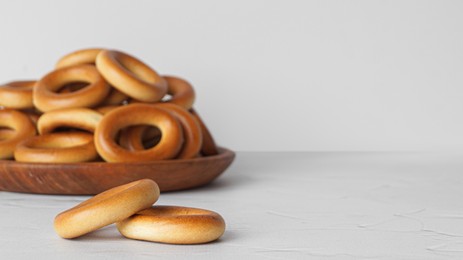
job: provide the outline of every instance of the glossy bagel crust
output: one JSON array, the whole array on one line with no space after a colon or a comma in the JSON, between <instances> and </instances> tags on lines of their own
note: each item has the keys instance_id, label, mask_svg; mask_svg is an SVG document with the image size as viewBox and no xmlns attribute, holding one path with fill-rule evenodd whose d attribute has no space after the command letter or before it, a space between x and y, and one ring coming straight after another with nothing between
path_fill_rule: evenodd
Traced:
<instances>
[{"instance_id":1,"label":"glossy bagel crust","mask_svg":"<svg viewBox=\"0 0 463 260\"><path fill-rule=\"evenodd\" d=\"M147 179L143 179L116 187L99 194L81 203L76 206L57 215L54 221L54 228L58 235L64 238L73 238L78 237L100 228L122 220L127 218L139 211L150 207L159 197L160 191L158 186L154 181Z\"/></svg>"},{"instance_id":2,"label":"glossy bagel crust","mask_svg":"<svg viewBox=\"0 0 463 260\"><path fill-rule=\"evenodd\" d=\"M8 159L13 158L16 147L23 140L36 134L36 129L30 118L25 114L15 110L5 109L0 111L0 126L3 127L8 128L14 131L13 134L5 132L3 136L5 138L0 141L0 159Z\"/></svg>"},{"instance_id":3,"label":"glossy bagel crust","mask_svg":"<svg viewBox=\"0 0 463 260\"><path fill-rule=\"evenodd\" d=\"M10 82L0 86L0 105L7 108L18 109L28 109L34 107L32 98L33 94L33 88L37 81L13 81L15 82Z\"/></svg>"},{"instance_id":4,"label":"glossy bagel crust","mask_svg":"<svg viewBox=\"0 0 463 260\"><path fill-rule=\"evenodd\" d=\"M110 90L110 86L108 84L93 65L76 65L78 66L65 67L51 72L38 81L34 88L33 95L33 102L36 107L43 112L65 108L88 107L93 107L101 103L108 94ZM70 93L55 93L63 86L75 82L86 82L90 83L86 87Z\"/></svg>"},{"instance_id":5,"label":"glossy bagel crust","mask_svg":"<svg viewBox=\"0 0 463 260\"><path fill-rule=\"evenodd\" d=\"M123 52L108 50L104 50L99 53L96 59L96 65L99 71L103 76L111 85L130 97L143 102L156 102L161 100L167 92L167 83L157 72L139 60Z\"/></svg>"},{"instance_id":6,"label":"glossy bagel crust","mask_svg":"<svg viewBox=\"0 0 463 260\"><path fill-rule=\"evenodd\" d=\"M81 132L60 132L30 137L24 140L17 145L14 154L16 161L25 162L36 162L59 163L72 163L92 161L98 158L98 155L94 146L92 134Z\"/></svg>"},{"instance_id":7,"label":"glossy bagel crust","mask_svg":"<svg viewBox=\"0 0 463 260\"><path fill-rule=\"evenodd\" d=\"M98 152L103 159L108 162L121 162L148 161L168 159L174 158L179 152L184 140L181 126L177 119L169 112L163 109L152 106L154 105L140 104L130 104L132 105L123 106L110 111L103 117L97 127L94 135L95 139L95 145ZM161 131L162 135L160 142L155 146L145 150L130 151L125 149L117 144L116 139L118 132L123 129L134 125L151 125L156 127Z\"/></svg>"},{"instance_id":8,"label":"glossy bagel crust","mask_svg":"<svg viewBox=\"0 0 463 260\"><path fill-rule=\"evenodd\" d=\"M155 206L141 211L126 219L116 223L118 229L121 234L128 238L156 242L174 244L198 244L210 242L215 240L222 236L225 230L225 223L222 217L218 213L211 211L202 209L176 206Z\"/></svg>"},{"instance_id":9,"label":"glossy bagel crust","mask_svg":"<svg viewBox=\"0 0 463 260\"><path fill-rule=\"evenodd\" d=\"M72 52L64 56L56 63L55 68L58 69L60 68L72 66L86 64L95 64L95 61L97 56L99 52L103 50L104 49L98 48L89 48L87 49L83 49Z\"/></svg>"},{"instance_id":10,"label":"glossy bagel crust","mask_svg":"<svg viewBox=\"0 0 463 260\"><path fill-rule=\"evenodd\" d=\"M171 95L171 99L165 102L168 103L172 103L181 106L186 109L190 109L192 107L195 100L195 93L193 88L191 84L185 80L181 78L172 76L163 76L167 83L168 87L168 94Z\"/></svg>"},{"instance_id":11,"label":"glossy bagel crust","mask_svg":"<svg viewBox=\"0 0 463 260\"><path fill-rule=\"evenodd\" d=\"M102 114L94 110L87 108L65 108L67 109L62 109L50 111L45 113L38 119L37 126L38 132L41 134L46 134L52 132L57 128L61 127L65 127L74 128L85 130L93 133L97 125L103 116Z\"/></svg>"}]
</instances>

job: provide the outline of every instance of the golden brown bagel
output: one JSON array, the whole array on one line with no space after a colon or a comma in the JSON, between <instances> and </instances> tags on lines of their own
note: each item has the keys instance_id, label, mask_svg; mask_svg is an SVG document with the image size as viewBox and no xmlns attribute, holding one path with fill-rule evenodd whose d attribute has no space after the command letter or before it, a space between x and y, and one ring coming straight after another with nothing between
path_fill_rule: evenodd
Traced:
<instances>
[{"instance_id":1,"label":"golden brown bagel","mask_svg":"<svg viewBox=\"0 0 463 260\"><path fill-rule=\"evenodd\" d=\"M160 103L156 104L153 104L153 106L165 109L174 114L182 125L183 135L185 140L180 153L175 157L178 159L189 159L197 156L202 146L202 135L200 126L196 119L186 110L179 105L168 103ZM143 139L144 129L146 129L139 126L137 127L133 127L127 130L127 132L121 135L120 141L120 145L130 150L144 150L144 142L147 141ZM153 137L157 139L157 136Z\"/></svg>"},{"instance_id":2,"label":"golden brown bagel","mask_svg":"<svg viewBox=\"0 0 463 260\"><path fill-rule=\"evenodd\" d=\"M200 125L202 132L203 139L203 143L201 149L201 153L206 156L218 155L218 150L216 144L212 135L203 121L195 109L191 108L189 111L197 120Z\"/></svg>"},{"instance_id":3,"label":"golden brown bagel","mask_svg":"<svg viewBox=\"0 0 463 260\"><path fill-rule=\"evenodd\" d=\"M108 84L93 65L78 65L77 66L65 67L51 72L37 82L34 88L33 95L33 102L36 107L43 112L65 108L88 107L92 107L102 102L103 99L108 95L110 88ZM55 92L63 86L73 82L89 82L88 86L74 92L61 94Z\"/></svg>"},{"instance_id":4,"label":"golden brown bagel","mask_svg":"<svg viewBox=\"0 0 463 260\"><path fill-rule=\"evenodd\" d=\"M173 206L155 206L141 211L126 219L116 223L118 229L121 234L128 238L156 242L175 244L197 244L211 242L221 237L225 230L225 223L222 217L218 213L203 209Z\"/></svg>"},{"instance_id":5,"label":"golden brown bagel","mask_svg":"<svg viewBox=\"0 0 463 260\"><path fill-rule=\"evenodd\" d=\"M14 154L15 160L23 162L38 162L61 163L68 163L85 162L95 160L98 156L93 143L93 137L91 134L82 132L63 132L59 133L55 133L30 137L20 142L16 147Z\"/></svg>"},{"instance_id":6,"label":"golden brown bagel","mask_svg":"<svg viewBox=\"0 0 463 260\"><path fill-rule=\"evenodd\" d=\"M170 76L162 76L166 81L168 86L168 90L167 94L171 95L171 99L165 102L168 103L172 103L181 106L186 109L190 109L192 107L195 100L195 93L193 88L191 84L185 80L178 77Z\"/></svg>"},{"instance_id":7,"label":"golden brown bagel","mask_svg":"<svg viewBox=\"0 0 463 260\"><path fill-rule=\"evenodd\" d=\"M128 96L144 102L156 102L161 100L167 92L167 83L158 73L142 62L135 58L127 54L121 52L105 50L99 53L96 59L96 65L99 71L110 84Z\"/></svg>"},{"instance_id":8,"label":"golden brown bagel","mask_svg":"<svg viewBox=\"0 0 463 260\"><path fill-rule=\"evenodd\" d=\"M98 54L102 49L98 48L91 48L87 49L84 49L75 51L64 56L59 60L55 66L56 69L72 66L86 64L95 64L96 57Z\"/></svg>"},{"instance_id":9,"label":"golden brown bagel","mask_svg":"<svg viewBox=\"0 0 463 260\"><path fill-rule=\"evenodd\" d=\"M8 138L0 140L0 159L8 159L13 158L15 148L21 141L27 138L36 134L35 126L27 115L21 112L15 110L5 109L0 111L0 126L14 130L14 134Z\"/></svg>"},{"instance_id":10,"label":"golden brown bagel","mask_svg":"<svg viewBox=\"0 0 463 260\"><path fill-rule=\"evenodd\" d=\"M14 81L0 86L0 105L7 108L18 109L28 109L34 107L32 99L32 93L33 87L37 81Z\"/></svg>"},{"instance_id":11,"label":"golden brown bagel","mask_svg":"<svg viewBox=\"0 0 463 260\"><path fill-rule=\"evenodd\" d=\"M157 201L160 193L158 185L154 181L147 179L137 181L113 188L97 195L83 202L72 208L61 213L55 217L54 224L54 228L58 235L64 238L74 238L91 232L100 228L125 219L139 211L149 207Z\"/></svg>"},{"instance_id":12,"label":"golden brown bagel","mask_svg":"<svg viewBox=\"0 0 463 260\"><path fill-rule=\"evenodd\" d=\"M52 132L57 128L62 127L67 127L80 129L85 130L93 133L97 125L103 116L102 114L94 110L86 108L65 108L67 109L62 109L50 111L43 114L39 119L37 123L37 129L40 134L46 134Z\"/></svg>"},{"instance_id":13,"label":"golden brown bagel","mask_svg":"<svg viewBox=\"0 0 463 260\"><path fill-rule=\"evenodd\" d=\"M107 162L123 162L146 161L169 159L174 158L179 152L184 140L181 126L177 119L170 113L166 110L145 104L132 104L117 108L107 113L102 119L98 125L95 132L95 146L100 156ZM162 133L162 137L159 143L155 146L149 149L138 151L130 151L123 148L116 143L115 139L119 131L127 127L137 125L144 125L142 124L156 126Z\"/></svg>"}]
</instances>

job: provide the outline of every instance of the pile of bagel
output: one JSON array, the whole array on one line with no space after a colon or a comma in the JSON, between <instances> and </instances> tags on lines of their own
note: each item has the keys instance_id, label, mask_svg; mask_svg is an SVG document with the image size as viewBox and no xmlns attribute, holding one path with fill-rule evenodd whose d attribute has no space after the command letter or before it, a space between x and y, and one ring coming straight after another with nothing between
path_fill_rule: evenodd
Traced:
<instances>
[{"instance_id":1,"label":"pile of bagel","mask_svg":"<svg viewBox=\"0 0 463 260\"><path fill-rule=\"evenodd\" d=\"M36 81L16 81L0 85L0 159L6 160L11 159L22 162L73 163L98 161L115 162L135 162L178 159L189 159L217 154L218 150L210 133L198 114L193 108L195 93L193 87L186 80L172 76L162 76L142 61L126 53L120 51L94 48L79 50L64 56L56 64L55 69Z\"/></svg>"}]
</instances>

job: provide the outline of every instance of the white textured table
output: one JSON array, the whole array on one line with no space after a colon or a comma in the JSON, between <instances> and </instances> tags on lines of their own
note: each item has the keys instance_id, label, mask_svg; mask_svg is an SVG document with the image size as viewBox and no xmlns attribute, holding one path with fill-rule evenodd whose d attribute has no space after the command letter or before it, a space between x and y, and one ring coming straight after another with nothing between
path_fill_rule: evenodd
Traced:
<instances>
[{"instance_id":1,"label":"white textured table","mask_svg":"<svg viewBox=\"0 0 463 260\"><path fill-rule=\"evenodd\" d=\"M0 259L31 259L35 257L54 259L131 259L135 258L158 259L166 258L193 259L308 259L381 259L463 259L463 156L458 154L416 153L238 153L236 161L228 171L212 184L206 187L190 191L162 194L158 204L182 205L212 209L222 214L227 224L227 231L219 241L211 244L192 246L181 246L160 244L130 240L121 237L113 225L75 240L63 240L53 232L52 222L55 215L85 199L83 196L50 196L0 192Z\"/></svg>"}]
</instances>

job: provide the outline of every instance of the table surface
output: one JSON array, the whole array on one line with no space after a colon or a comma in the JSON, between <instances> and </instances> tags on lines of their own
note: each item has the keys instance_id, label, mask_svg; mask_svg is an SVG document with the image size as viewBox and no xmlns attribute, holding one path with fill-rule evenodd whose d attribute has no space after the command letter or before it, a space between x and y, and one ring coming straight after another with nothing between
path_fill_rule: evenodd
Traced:
<instances>
[{"instance_id":1,"label":"table surface","mask_svg":"<svg viewBox=\"0 0 463 260\"><path fill-rule=\"evenodd\" d=\"M208 186L193 190L161 194L158 205L179 205L210 209L220 213L227 223L226 233L217 242L201 245L187 246L171 245L131 240L121 237L114 224L74 240L61 239L55 234L52 223L55 215L88 198L84 196L53 196L0 192L0 259L30 259L35 256L51 259L150 259L154 258L223 259L247 258L264 259L463 259L463 154L421 153L359 153L355 152L335 153L259 153L243 152L237 154L237 159L224 175Z\"/></svg>"}]
</instances>

